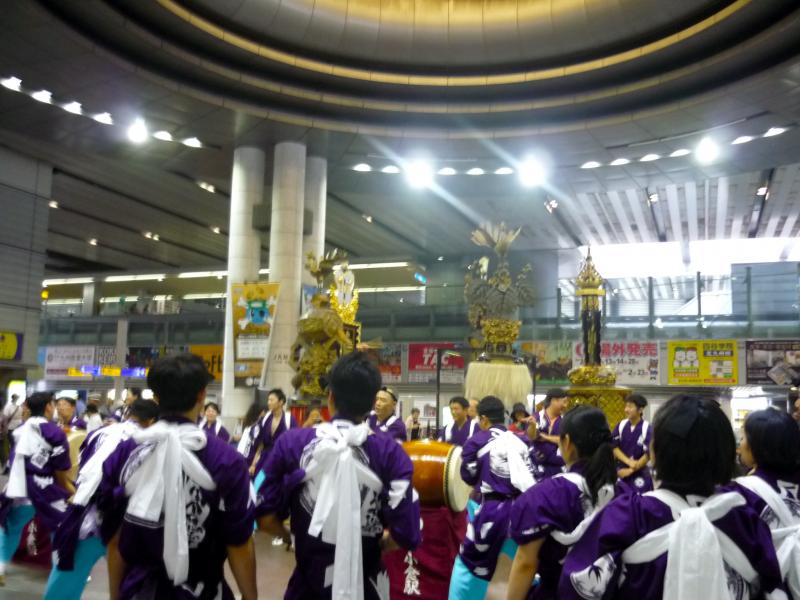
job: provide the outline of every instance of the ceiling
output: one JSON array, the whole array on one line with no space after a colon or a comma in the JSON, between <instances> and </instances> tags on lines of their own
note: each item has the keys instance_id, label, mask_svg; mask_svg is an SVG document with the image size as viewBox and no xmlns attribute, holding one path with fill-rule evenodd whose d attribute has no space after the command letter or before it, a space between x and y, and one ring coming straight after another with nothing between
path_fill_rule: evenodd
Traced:
<instances>
[{"instance_id":1,"label":"ceiling","mask_svg":"<svg viewBox=\"0 0 800 600\"><path fill-rule=\"evenodd\" d=\"M686 1L418 0L299 0L290 3L273 0L33 1L9 0L0 6L0 77L19 76L24 91L52 90L52 106L0 87L0 144L54 164L53 197L59 208L50 211L48 272L52 273L216 267L226 263L229 178L234 146L249 143L269 150L278 140L300 140L329 163L327 242L365 259L411 259L426 263L440 256L461 260L474 250L468 232L485 219L523 225L519 252L611 243L798 234L800 139L800 7L776 0ZM459 175L437 178L433 190L411 190L402 176L377 172L416 156L429 156L436 168L452 166ZM516 176L491 174L498 166L516 168L531 153L549 167L549 185L533 190L521 187ZM198 136L202 149L154 140L137 147L126 140L127 125L141 115L151 131L166 130L176 139ZM690 156L667 158L675 149L694 148L703 136L713 137L723 150L717 162L702 167ZM87 114L109 111L118 125L107 126L63 110L56 104L78 100ZM768 197L758 218L756 191L772 168ZM364 161L374 167L371 173L354 172L351 166ZM773 126L788 129L781 136L760 137ZM269 235L262 235L262 263L267 263ZM757 138L746 145L729 143L744 134ZM474 177L462 174L476 166L489 174ZM216 194L198 188L198 180L215 185ZM649 163L637 160L653 152L664 158ZM595 169L579 168L589 160L605 165ZM632 160L627 165L607 166L620 157ZM660 201L651 208L648 195L657 192ZM554 200L559 205L551 214L544 206Z\"/></svg>"}]
</instances>

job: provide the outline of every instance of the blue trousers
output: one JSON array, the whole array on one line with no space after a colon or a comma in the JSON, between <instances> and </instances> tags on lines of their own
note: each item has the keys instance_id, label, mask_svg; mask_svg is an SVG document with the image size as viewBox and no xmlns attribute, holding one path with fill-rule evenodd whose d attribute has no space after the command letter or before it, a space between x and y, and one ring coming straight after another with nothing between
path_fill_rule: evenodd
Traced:
<instances>
[{"instance_id":1,"label":"blue trousers","mask_svg":"<svg viewBox=\"0 0 800 600\"><path fill-rule=\"evenodd\" d=\"M512 560L514 559L518 545L510 538L505 541L501 550L501 553L505 554ZM468 521L473 523L475 511L479 508L479 504L470 498L467 503Z\"/></svg>"},{"instance_id":2,"label":"blue trousers","mask_svg":"<svg viewBox=\"0 0 800 600\"><path fill-rule=\"evenodd\" d=\"M75 551L74 562L74 569L70 571L59 570L54 564L51 570L43 600L80 600L88 578L95 563L106 554L106 548L98 537L92 536L84 540L79 541Z\"/></svg>"},{"instance_id":3,"label":"blue trousers","mask_svg":"<svg viewBox=\"0 0 800 600\"><path fill-rule=\"evenodd\" d=\"M23 505L11 508L8 515L5 529L0 528L0 565L4 565L10 562L19 545L24 527L35 517L35 508L31 505Z\"/></svg>"}]
</instances>

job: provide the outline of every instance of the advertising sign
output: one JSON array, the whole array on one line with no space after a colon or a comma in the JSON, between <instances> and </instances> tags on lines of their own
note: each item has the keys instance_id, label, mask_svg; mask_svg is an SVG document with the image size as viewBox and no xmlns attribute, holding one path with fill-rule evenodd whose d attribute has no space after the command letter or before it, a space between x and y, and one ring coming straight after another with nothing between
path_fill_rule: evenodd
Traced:
<instances>
[{"instance_id":1,"label":"advertising sign","mask_svg":"<svg viewBox=\"0 0 800 600\"><path fill-rule=\"evenodd\" d=\"M738 383L738 359L737 344L735 340L668 341L668 385L696 385L700 386L709 385L734 385Z\"/></svg>"},{"instance_id":2,"label":"advertising sign","mask_svg":"<svg viewBox=\"0 0 800 600\"><path fill-rule=\"evenodd\" d=\"M659 355L657 342L621 341L601 342L601 360L603 365L612 368L617 372L617 384L634 386L645 385L659 385ZM578 367L583 365L583 342L574 342L573 365Z\"/></svg>"},{"instance_id":3,"label":"advertising sign","mask_svg":"<svg viewBox=\"0 0 800 600\"><path fill-rule=\"evenodd\" d=\"M233 312L234 362L235 386L240 387L250 387L258 385L264 364L270 352L270 335L274 321L280 284L276 283L262 282L258 283L236 283L231 285L231 307Z\"/></svg>"},{"instance_id":4,"label":"advertising sign","mask_svg":"<svg viewBox=\"0 0 800 600\"><path fill-rule=\"evenodd\" d=\"M435 383L436 379L437 348L452 349L456 345L452 343L409 343L408 348L408 373L409 383ZM463 384L465 363L463 357L457 354L451 355L443 352L440 379L442 383Z\"/></svg>"},{"instance_id":5,"label":"advertising sign","mask_svg":"<svg viewBox=\"0 0 800 600\"><path fill-rule=\"evenodd\" d=\"M206 365L210 373L214 376L214 380L218 382L222 381L223 357L223 350L224 346L221 344L209 344L207 345L193 345L189 346L189 352L202 358Z\"/></svg>"},{"instance_id":6,"label":"advertising sign","mask_svg":"<svg viewBox=\"0 0 800 600\"><path fill-rule=\"evenodd\" d=\"M45 379L56 379L68 377L71 369L77 372L77 376L91 377L91 375L81 374L80 370L83 365L95 365L95 346L50 346L46 348L44 371Z\"/></svg>"},{"instance_id":7,"label":"advertising sign","mask_svg":"<svg viewBox=\"0 0 800 600\"><path fill-rule=\"evenodd\" d=\"M528 341L520 343L520 349L523 354L528 354L536 357L536 379L538 383L545 385L565 385L569 383L567 375L573 367L573 341Z\"/></svg>"},{"instance_id":8,"label":"advertising sign","mask_svg":"<svg viewBox=\"0 0 800 600\"><path fill-rule=\"evenodd\" d=\"M755 340L746 342L746 376L748 384L765 384L792 385L793 380L800 378L800 340Z\"/></svg>"},{"instance_id":9,"label":"advertising sign","mask_svg":"<svg viewBox=\"0 0 800 600\"><path fill-rule=\"evenodd\" d=\"M383 384L392 384L401 382L402 376L402 344L385 344L380 348L371 348L367 350L367 353L376 364L381 372L382 380Z\"/></svg>"},{"instance_id":10,"label":"advertising sign","mask_svg":"<svg viewBox=\"0 0 800 600\"><path fill-rule=\"evenodd\" d=\"M19 333L4 331L0 331L0 360L7 361L20 361L22 357L23 343L23 334Z\"/></svg>"}]
</instances>

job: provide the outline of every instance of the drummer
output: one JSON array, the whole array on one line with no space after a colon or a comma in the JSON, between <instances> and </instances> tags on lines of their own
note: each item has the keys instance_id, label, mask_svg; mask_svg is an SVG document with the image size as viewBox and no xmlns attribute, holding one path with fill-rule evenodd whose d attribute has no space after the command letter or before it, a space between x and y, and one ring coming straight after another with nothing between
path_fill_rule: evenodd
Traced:
<instances>
[{"instance_id":1,"label":"drummer","mask_svg":"<svg viewBox=\"0 0 800 600\"><path fill-rule=\"evenodd\" d=\"M398 397L394 390L383 385L375 396L374 410L369 415L367 422L371 430L375 433L389 434L400 443L405 442L407 438L407 432L404 422L396 415L397 411Z\"/></svg>"},{"instance_id":2,"label":"drummer","mask_svg":"<svg viewBox=\"0 0 800 600\"><path fill-rule=\"evenodd\" d=\"M456 445L461 446L473 435L478 428L477 422L468 418L469 404L465 397L458 396L451 398L449 406L454 421L443 428L438 440Z\"/></svg>"}]
</instances>

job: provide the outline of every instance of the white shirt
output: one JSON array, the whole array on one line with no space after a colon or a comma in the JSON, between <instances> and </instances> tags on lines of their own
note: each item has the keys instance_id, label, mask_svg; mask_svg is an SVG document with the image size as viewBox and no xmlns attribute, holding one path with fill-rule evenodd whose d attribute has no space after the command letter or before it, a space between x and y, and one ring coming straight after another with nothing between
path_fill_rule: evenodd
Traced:
<instances>
[{"instance_id":1,"label":"white shirt","mask_svg":"<svg viewBox=\"0 0 800 600\"><path fill-rule=\"evenodd\" d=\"M85 418L87 426L87 433L90 433L95 430L103 426L103 420L101 416L97 413L90 415Z\"/></svg>"},{"instance_id":2,"label":"white shirt","mask_svg":"<svg viewBox=\"0 0 800 600\"><path fill-rule=\"evenodd\" d=\"M11 399L3 409L3 415L6 419L8 423L8 427L9 431L13 431L22 424L22 417L23 413L22 406L25 400L20 398L15 404Z\"/></svg>"}]
</instances>

